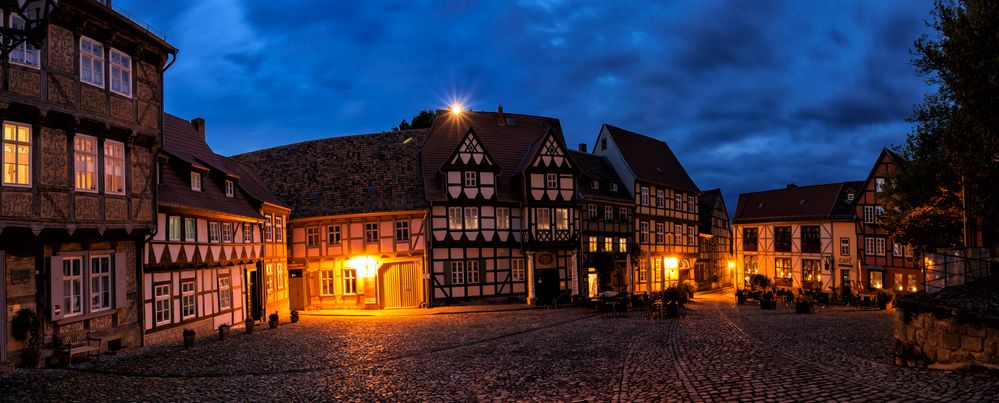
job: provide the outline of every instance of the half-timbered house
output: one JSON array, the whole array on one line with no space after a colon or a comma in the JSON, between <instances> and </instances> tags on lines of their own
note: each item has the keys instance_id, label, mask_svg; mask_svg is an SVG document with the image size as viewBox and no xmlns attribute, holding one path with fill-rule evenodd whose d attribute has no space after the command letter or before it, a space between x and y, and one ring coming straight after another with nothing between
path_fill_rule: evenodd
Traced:
<instances>
[{"instance_id":1,"label":"half-timbered house","mask_svg":"<svg viewBox=\"0 0 999 403\"><path fill-rule=\"evenodd\" d=\"M726 206L720 189L713 189L701 192L699 211L699 258L695 268L694 278L700 288L713 288L731 284L734 267L732 259L732 230Z\"/></svg>"},{"instance_id":2,"label":"half-timbered house","mask_svg":"<svg viewBox=\"0 0 999 403\"><path fill-rule=\"evenodd\" d=\"M793 290L816 290L854 293L862 288L859 279L855 245L856 237L853 208L855 198L862 186L862 182L842 182L821 185L803 186L790 185L786 188L741 194L733 220L737 282L742 288L753 274L765 274L778 288Z\"/></svg>"},{"instance_id":3,"label":"half-timbered house","mask_svg":"<svg viewBox=\"0 0 999 403\"><path fill-rule=\"evenodd\" d=\"M493 298L526 299L531 304L555 302L559 297L578 293L578 213L576 189L578 173L576 166L567 153L559 121L553 118L516 114L504 114L501 106L497 112L439 112L422 150L423 175L430 208L430 276L432 301L436 304L458 303L470 299Z\"/></svg>"},{"instance_id":4,"label":"half-timbered house","mask_svg":"<svg viewBox=\"0 0 999 403\"><path fill-rule=\"evenodd\" d=\"M144 240L154 229L153 159L162 135L163 74L177 50L154 33L99 1L63 0L53 12L41 47L22 42L3 63L0 93L0 121L3 127L2 180L0 198L0 296L5 314L27 309L37 312L43 322L41 359L52 356L54 352L87 353L140 346L142 333L141 284L137 279ZM23 344L10 338L7 315L0 323L0 361L11 360L22 351ZM3 26L22 27L25 20L9 8L17 2L0 2Z\"/></svg>"},{"instance_id":5,"label":"half-timbered house","mask_svg":"<svg viewBox=\"0 0 999 403\"><path fill-rule=\"evenodd\" d=\"M426 129L337 137L288 145L239 155L233 158L254 167L272 192L293 208L289 226L291 308L296 309L362 309L416 307L426 306L427 302L424 226L426 222L426 210L419 158L420 147L426 135Z\"/></svg>"},{"instance_id":6,"label":"half-timbered house","mask_svg":"<svg viewBox=\"0 0 999 403\"><path fill-rule=\"evenodd\" d=\"M585 144L581 144L579 151L570 151L569 155L576 163L581 173L578 188L578 195L581 205L580 217L581 243L581 254L580 264L585 271L585 276L580 283L581 294L593 297L599 292L610 291L620 292L632 290L632 280L631 271L634 228L632 219L634 215L634 201L606 157L588 153Z\"/></svg>"},{"instance_id":7,"label":"half-timbered house","mask_svg":"<svg viewBox=\"0 0 999 403\"><path fill-rule=\"evenodd\" d=\"M593 154L605 156L618 174L635 203L634 226L634 238L638 246L635 257L639 264L633 266L633 292L640 293L661 289L667 285L694 278L692 270L698 258L698 204L700 190L689 176L676 156L665 142L604 123L593 148Z\"/></svg>"},{"instance_id":8,"label":"half-timbered house","mask_svg":"<svg viewBox=\"0 0 999 403\"><path fill-rule=\"evenodd\" d=\"M179 340L184 329L192 329L198 334L212 333L221 325L242 325L247 318L259 320L272 311L288 315L286 257L272 245L284 243L280 222L290 213L268 193L249 170L232 161L213 152L206 142L204 119L198 118L189 121L167 114L164 118L164 139L157 166L158 176L157 230L144 251L143 295L145 340L147 344Z\"/></svg>"},{"instance_id":9,"label":"half-timbered house","mask_svg":"<svg viewBox=\"0 0 999 403\"><path fill-rule=\"evenodd\" d=\"M887 178L899 169L898 157L891 151L884 147L856 198L856 224L858 257L860 261L861 279L865 287L874 289L889 288L896 292L914 292L922 288L921 273L914 255L906 245L893 241L881 225L881 218L885 207L881 192Z\"/></svg>"}]
</instances>

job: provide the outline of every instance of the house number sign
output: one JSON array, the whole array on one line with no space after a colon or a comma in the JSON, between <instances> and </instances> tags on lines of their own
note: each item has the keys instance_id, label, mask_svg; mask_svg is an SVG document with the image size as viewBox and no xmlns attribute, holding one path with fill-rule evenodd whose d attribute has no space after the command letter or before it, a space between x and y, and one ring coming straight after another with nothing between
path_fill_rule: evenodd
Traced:
<instances>
[{"instance_id":1,"label":"house number sign","mask_svg":"<svg viewBox=\"0 0 999 403\"><path fill-rule=\"evenodd\" d=\"M553 260L553 258L552 254L548 253L543 253L538 255L538 263L542 265L548 265L552 264Z\"/></svg>"}]
</instances>

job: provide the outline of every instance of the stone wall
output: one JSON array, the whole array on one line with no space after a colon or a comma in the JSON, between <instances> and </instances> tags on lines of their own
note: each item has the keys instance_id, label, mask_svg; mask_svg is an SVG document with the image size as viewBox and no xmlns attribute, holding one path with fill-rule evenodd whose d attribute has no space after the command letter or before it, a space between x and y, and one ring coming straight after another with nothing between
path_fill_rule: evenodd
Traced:
<instances>
[{"instance_id":1,"label":"stone wall","mask_svg":"<svg viewBox=\"0 0 999 403\"><path fill-rule=\"evenodd\" d=\"M896 364L906 366L927 366L931 368L952 369L975 365L984 366L999 366L999 356L996 351L999 347L999 328L991 327L980 323L970 324L953 317L939 317L931 312L918 312L899 310L895 312Z\"/></svg>"}]
</instances>

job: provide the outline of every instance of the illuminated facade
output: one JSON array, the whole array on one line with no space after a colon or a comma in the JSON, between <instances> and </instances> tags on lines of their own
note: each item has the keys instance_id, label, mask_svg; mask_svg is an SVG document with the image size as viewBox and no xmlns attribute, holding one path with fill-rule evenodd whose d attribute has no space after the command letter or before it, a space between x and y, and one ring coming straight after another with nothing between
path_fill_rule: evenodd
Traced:
<instances>
[{"instance_id":1,"label":"illuminated facade","mask_svg":"<svg viewBox=\"0 0 999 403\"><path fill-rule=\"evenodd\" d=\"M638 264L632 267L631 279L632 291L638 293L659 290L678 281L693 280L693 269L698 257L698 208L700 191L666 143L650 137L605 124L602 127L593 150L593 154L606 157L621 179L635 206L633 238L638 247L634 257Z\"/></svg>"},{"instance_id":2,"label":"illuminated facade","mask_svg":"<svg viewBox=\"0 0 999 403\"><path fill-rule=\"evenodd\" d=\"M917 265L917 260L910 249L905 245L894 242L881 226L881 217L884 211L884 204L880 197L881 188L889 176L898 169L898 157L885 147L880 153L857 198L855 209L857 218L856 225L858 257L860 261L861 279L866 288L889 288L896 292L914 292L922 288L921 271Z\"/></svg>"},{"instance_id":3,"label":"illuminated facade","mask_svg":"<svg viewBox=\"0 0 999 403\"><path fill-rule=\"evenodd\" d=\"M733 221L736 277L735 282L742 288L753 274L765 274L778 288L796 290L833 290L853 292L863 288L858 271L859 266L856 255L856 231L853 212L855 198L862 186L862 182L844 182L823 185L803 186L790 185L782 189L741 194Z\"/></svg>"}]
</instances>

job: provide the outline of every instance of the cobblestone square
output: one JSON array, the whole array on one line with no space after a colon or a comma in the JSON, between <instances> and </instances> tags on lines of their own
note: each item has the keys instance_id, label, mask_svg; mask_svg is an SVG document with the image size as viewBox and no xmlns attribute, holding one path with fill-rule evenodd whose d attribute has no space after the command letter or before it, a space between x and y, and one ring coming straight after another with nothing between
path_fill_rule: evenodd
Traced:
<instances>
[{"instance_id":1,"label":"cobblestone square","mask_svg":"<svg viewBox=\"0 0 999 403\"><path fill-rule=\"evenodd\" d=\"M999 375L984 371L948 372L894 367L891 313L830 308L813 315L795 315L790 308L762 312L756 305L735 306L729 294L707 294L698 296L679 320L647 321L636 311L626 318L603 317L582 310L570 309L411 316L355 317L303 316L301 323L284 325L274 330L258 328L252 336L237 332L225 341L199 339L194 349L184 350L179 344L145 348L132 354L79 364L70 369L20 370L0 377L0 399L7 401L206 400L337 400L468 401L472 400L611 401L941 401L994 401L999 393Z\"/></svg>"}]
</instances>

